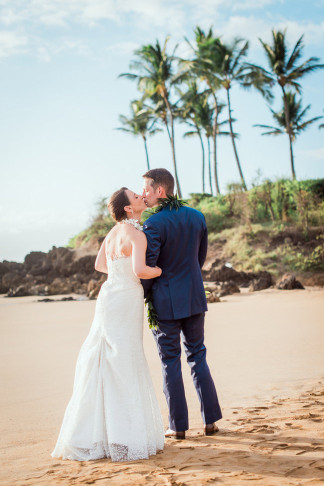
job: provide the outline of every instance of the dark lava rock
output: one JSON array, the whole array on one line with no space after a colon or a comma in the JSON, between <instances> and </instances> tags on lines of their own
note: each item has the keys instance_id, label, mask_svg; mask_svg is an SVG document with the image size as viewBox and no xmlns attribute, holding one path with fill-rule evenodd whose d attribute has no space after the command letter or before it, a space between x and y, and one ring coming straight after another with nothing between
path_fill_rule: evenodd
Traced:
<instances>
[{"instance_id":1,"label":"dark lava rock","mask_svg":"<svg viewBox=\"0 0 324 486\"><path fill-rule=\"evenodd\" d=\"M68 294L74 292L74 289L69 280L70 279L64 278L58 278L58 277L53 280L53 282L46 287L46 291L47 295L66 294Z\"/></svg>"},{"instance_id":2,"label":"dark lava rock","mask_svg":"<svg viewBox=\"0 0 324 486\"><path fill-rule=\"evenodd\" d=\"M259 277L252 280L251 285L250 283L249 290L250 292L263 290L268 288L272 286L273 285L273 281L272 276L269 272L265 271L263 271L259 273Z\"/></svg>"},{"instance_id":3,"label":"dark lava rock","mask_svg":"<svg viewBox=\"0 0 324 486\"><path fill-rule=\"evenodd\" d=\"M213 291L215 292L211 292L208 296L207 294L207 301L208 303L212 303L221 302L221 301L218 295L217 296L217 291Z\"/></svg>"},{"instance_id":4,"label":"dark lava rock","mask_svg":"<svg viewBox=\"0 0 324 486\"><path fill-rule=\"evenodd\" d=\"M16 286L13 290L12 288L8 291L7 297L18 297L27 296L31 295L27 286L25 285L21 285L17 287Z\"/></svg>"},{"instance_id":5,"label":"dark lava rock","mask_svg":"<svg viewBox=\"0 0 324 486\"><path fill-rule=\"evenodd\" d=\"M101 276L100 280L91 279L88 284L87 289L87 295L92 301L92 299L96 299L100 291L101 287L103 283L107 278L106 274Z\"/></svg>"},{"instance_id":6,"label":"dark lava rock","mask_svg":"<svg viewBox=\"0 0 324 486\"><path fill-rule=\"evenodd\" d=\"M11 272L7 273L6 273L2 276L1 283L2 288L6 289L5 292L12 288L16 287L22 283L22 276L17 273Z\"/></svg>"},{"instance_id":7,"label":"dark lava rock","mask_svg":"<svg viewBox=\"0 0 324 486\"><path fill-rule=\"evenodd\" d=\"M94 272L94 266L96 258L96 256L92 255L87 255L83 257L82 257L75 261L70 265L69 270L70 274L93 274Z\"/></svg>"},{"instance_id":8,"label":"dark lava rock","mask_svg":"<svg viewBox=\"0 0 324 486\"><path fill-rule=\"evenodd\" d=\"M52 266L48 254L40 251L34 251L26 255L24 262L24 266L27 273L34 276L47 274L51 270Z\"/></svg>"},{"instance_id":9,"label":"dark lava rock","mask_svg":"<svg viewBox=\"0 0 324 486\"><path fill-rule=\"evenodd\" d=\"M0 276L1 278L4 274L9 272L9 266L4 263L5 262L0 262Z\"/></svg>"},{"instance_id":10,"label":"dark lava rock","mask_svg":"<svg viewBox=\"0 0 324 486\"><path fill-rule=\"evenodd\" d=\"M221 297L228 295L230 295L236 293L240 293L240 289L239 288L236 284L235 282L230 280L231 281L225 282L224 281L221 285L221 288L219 292L218 291L218 296Z\"/></svg>"},{"instance_id":11,"label":"dark lava rock","mask_svg":"<svg viewBox=\"0 0 324 486\"><path fill-rule=\"evenodd\" d=\"M208 281L225 282L232 281L241 286L248 286L253 279L257 277L257 274L253 273L249 273L241 271L242 272L237 271L229 265L225 264L218 268L213 265L209 270L203 270L202 272L204 280Z\"/></svg>"},{"instance_id":12,"label":"dark lava rock","mask_svg":"<svg viewBox=\"0 0 324 486\"><path fill-rule=\"evenodd\" d=\"M304 289L303 285L297 280L294 274L284 274L277 284L276 283L276 288L284 290L300 289Z\"/></svg>"},{"instance_id":13,"label":"dark lava rock","mask_svg":"<svg viewBox=\"0 0 324 486\"><path fill-rule=\"evenodd\" d=\"M76 299L71 296L67 297L65 297L58 299L46 298L42 299L38 299L37 302L46 302L44 303L53 302L70 301L75 301Z\"/></svg>"}]
</instances>

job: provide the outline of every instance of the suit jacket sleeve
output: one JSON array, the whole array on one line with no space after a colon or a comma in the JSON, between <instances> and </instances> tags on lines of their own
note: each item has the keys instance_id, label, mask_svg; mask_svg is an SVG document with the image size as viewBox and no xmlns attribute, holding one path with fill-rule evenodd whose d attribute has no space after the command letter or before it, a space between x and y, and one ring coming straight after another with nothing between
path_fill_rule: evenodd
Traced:
<instances>
[{"instance_id":1,"label":"suit jacket sleeve","mask_svg":"<svg viewBox=\"0 0 324 486\"><path fill-rule=\"evenodd\" d=\"M202 236L200 243L199 251L198 256L200 267L201 268L202 268L206 259L207 254L208 242L208 232L205 220L204 221L204 228Z\"/></svg>"},{"instance_id":2,"label":"suit jacket sleeve","mask_svg":"<svg viewBox=\"0 0 324 486\"><path fill-rule=\"evenodd\" d=\"M154 267L157 265L157 261L159 257L161 244L161 240L160 235L155 226L149 221L150 217L143 225L143 230L146 236L147 240L146 263L149 267ZM142 279L141 282L144 289L144 297L146 297L148 293L152 286L154 279Z\"/></svg>"}]
</instances>

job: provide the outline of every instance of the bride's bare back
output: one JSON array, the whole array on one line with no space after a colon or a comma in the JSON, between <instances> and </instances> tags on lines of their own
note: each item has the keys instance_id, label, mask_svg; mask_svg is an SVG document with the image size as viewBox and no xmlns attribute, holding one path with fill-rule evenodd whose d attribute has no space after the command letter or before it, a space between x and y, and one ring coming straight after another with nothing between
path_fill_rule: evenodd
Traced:
<instances>
[{"instance_id":1,"label":"bride's bare back","mask_svg":"<svg viewBox=\"0 0 324 486\"><path fill-rule=\"evenodd\" d=\"M106 254L109 258L114 259L123 256L131 256L132 252L132 235L134 238L134 231L139 231L127 224L116 224L114 228L107 234L106 241ZM145 237L145 245L146 243L146 239L145 235L141 235ZM144 250L146 252L146 245Z\"/></svg>"},{"instance_id":2,"label":"bride's bare back","mask_svg":"<svg viewBox=\"0 0 324 486\"><path fill-rule=\"evenodd\" d=\"M132 262L134 274L139 278L146 279L154 278L160 276L162 272L159 267L148 267L145 262L146 256L147 241L144 233L131 224L121 223L117 223L107 235L100 248L95 265L95 269L104 273L108 273L106 258L115 259L121 257L132 257Z\"/></svg>"}]
</instances>

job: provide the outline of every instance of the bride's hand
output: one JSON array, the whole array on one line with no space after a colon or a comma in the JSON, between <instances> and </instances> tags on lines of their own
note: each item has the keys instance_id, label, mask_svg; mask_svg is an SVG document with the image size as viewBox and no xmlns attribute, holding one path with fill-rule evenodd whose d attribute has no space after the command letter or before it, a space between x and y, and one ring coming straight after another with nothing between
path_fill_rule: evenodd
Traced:
<instances>
[{"instance_id":1,"label":"bride's hand","mask_svg":"<svg viewBox=\"0 0 324 486\"><path fill-rule=\"evenodd\" d=\"M159 271L159 274L157 276L159 277L162 273L162 269L160 267L156 266L155 269Z\"/></svg>"}]
</instances>

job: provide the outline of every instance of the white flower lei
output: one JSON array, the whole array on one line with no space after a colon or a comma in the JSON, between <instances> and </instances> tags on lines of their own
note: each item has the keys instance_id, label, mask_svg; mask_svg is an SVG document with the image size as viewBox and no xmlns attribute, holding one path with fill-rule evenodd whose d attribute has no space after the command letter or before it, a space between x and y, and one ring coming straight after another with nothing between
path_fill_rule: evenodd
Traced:
<instances>
[{"instance_id":1,"label":"white flower lei","mask_svg":"<svg viewBox=\"0 0 324 486\"><path fill-rule=\"evenodd\" d=\"M135 228L141 231L143 231L143 229L138 220L134 219L124 219L120 221L120 223L124 223L133 225Z\"/></svg>"}]
</instances>

